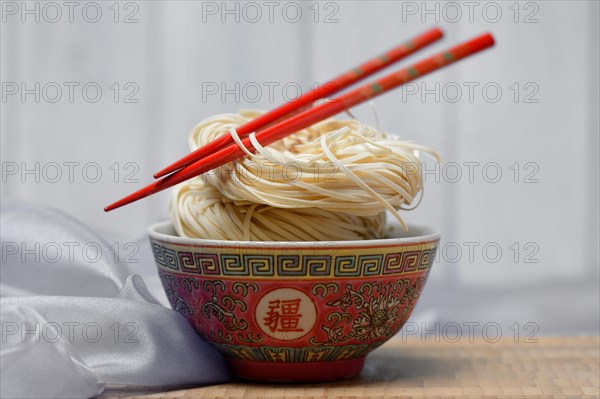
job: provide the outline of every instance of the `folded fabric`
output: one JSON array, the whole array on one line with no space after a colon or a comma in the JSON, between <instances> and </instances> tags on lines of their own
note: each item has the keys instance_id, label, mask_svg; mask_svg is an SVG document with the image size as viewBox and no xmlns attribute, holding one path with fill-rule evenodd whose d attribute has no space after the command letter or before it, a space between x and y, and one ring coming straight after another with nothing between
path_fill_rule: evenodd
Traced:
<instances>
[{"instance_id":1,"label":"folded fabric","mask_svg":"<svg viewBox=\"0 0 600 399\"><path fill-rule=\"evenodd\" d=\"M56 245L80 247L91 244L111 254L106 243L79 223L61 213L28 205L12 203L2 207L2 258L0 286L0 316L2 328L2 342L0 372L0 398L92 397L102 392L106 386L117 384L162 387L195 384L210 384L228 381L230 376L219 354L198 336L184 318L175 311L160 304L148 291L141 276L130 273L125 266L106 256L90 261L83 251L76 251L55 261L56 256L36 253L36 249L51 248ZM148 264L145 269L155 270L154 265ZM144 254L145 259L151 259L151 254Z\"/></svg>"}]
</instances>

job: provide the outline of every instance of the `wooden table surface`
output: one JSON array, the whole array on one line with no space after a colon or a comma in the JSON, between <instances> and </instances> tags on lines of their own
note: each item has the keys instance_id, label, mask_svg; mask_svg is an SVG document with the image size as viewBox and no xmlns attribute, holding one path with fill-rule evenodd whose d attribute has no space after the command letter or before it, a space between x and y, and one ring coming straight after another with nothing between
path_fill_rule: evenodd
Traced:
<instances>
[{"instance_id":1,"label":"wooden table surface","mask_svg":"<svg viewBox=\"0 0 600 399\"><path fill-rule=\"evenodd\" d=\"M540 337L537 343L516 343L512 340L506 339L493 343L478 340L469 343L468 337L464 337L456 343L414 340L403 341L399 338L393 339L370 355L360 376L354 379L330 383L295 385L280 385L239 382L165 392L122 390L106 390L101 398L141 397L146 398L386 398L482 398L600 398L600 337Z\"/></svg>"}]
</instances>

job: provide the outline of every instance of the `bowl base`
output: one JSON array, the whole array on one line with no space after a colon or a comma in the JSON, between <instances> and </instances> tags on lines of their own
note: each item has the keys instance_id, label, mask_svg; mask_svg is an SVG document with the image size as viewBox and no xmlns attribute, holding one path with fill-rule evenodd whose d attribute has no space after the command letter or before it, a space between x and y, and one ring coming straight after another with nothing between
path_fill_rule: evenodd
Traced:
<instances>
[{"instance_id":1,"label":"bowl base","mask_svg":"<svg viewBox=\"0 0 600 399\"><path fill-rule=\"evenodd\" d=\"M267 362L249 361L234 359L227 359L226 361L232 373L238 377L249 380L271 382L323 382L340 380L354 377L360 373L364 365L365 356L358 358L345 360L318 362Z\"/></svg>"}]
</instances>

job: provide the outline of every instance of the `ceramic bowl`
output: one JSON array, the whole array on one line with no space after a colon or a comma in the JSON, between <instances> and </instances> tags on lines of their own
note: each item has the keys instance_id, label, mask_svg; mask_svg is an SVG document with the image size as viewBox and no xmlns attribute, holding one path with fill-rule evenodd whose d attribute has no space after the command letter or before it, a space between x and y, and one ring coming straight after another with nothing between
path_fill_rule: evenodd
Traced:
<instances>
[{"instance_id":1,"label":"ceramic bowl","mask_svg":"<svg viewBox=\"0 0 600 399\"><path fill-rule=\"evenodd\" d=\"M309 242L255 242L190 239L177 236L171 223L165 222L151 226L149 231L152 248L161 280L172 307L186 318L200 335L222 353L232 372L239 377L252 380L301 382L328 381L352 377L360 373L367 355L399 331L410 315L423 288L434 260L440 235L428 227L410 226L409 234L393 228L386 239L357 241Z\"/></svg>"}]
</instances>

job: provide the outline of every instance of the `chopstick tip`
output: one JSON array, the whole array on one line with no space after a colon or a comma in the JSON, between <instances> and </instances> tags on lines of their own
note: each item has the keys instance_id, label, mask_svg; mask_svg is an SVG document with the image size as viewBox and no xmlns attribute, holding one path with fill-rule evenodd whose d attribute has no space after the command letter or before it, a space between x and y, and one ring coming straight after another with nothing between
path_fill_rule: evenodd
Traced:
<instances>
[{"instance_id":1,"label":"chopstick tip","mask_svg":"<svg viewBox=\"0 0 600 399\"><path fill-rule=\"evenodd\" d=\"M441 37L444 35L444 31L440 27L436 26L431 29L431 32L435 32L436 34L436 36Z\"/></svg>"},{"instance_id":2,"label":"chopstick tip","mask_svg":"<svg viewBox=\"0 0 600 399\"><path fill-rule=\"evenodd\" d=\"M126 199L123 199L108 205L104 207L104 211L107 212L109 212L116 209L121 207L127 203L129 203L124 201Z\"/></svg>"},{"instance_id":3,"label":"chopstick tip","mask_svg":"<svg viewBox=\"0 0 600 399\"><path fill-rule=\"evenodd\" d=\"M495 39L493 35L489 32L486 32L483 36L486 38L489 44L489 46L491 46L495 45Z\"/></svg>"}]
</instances>

